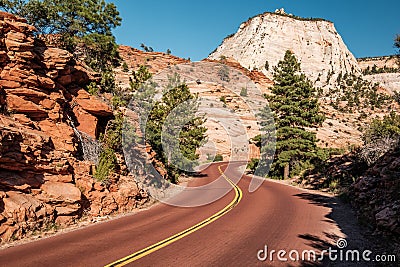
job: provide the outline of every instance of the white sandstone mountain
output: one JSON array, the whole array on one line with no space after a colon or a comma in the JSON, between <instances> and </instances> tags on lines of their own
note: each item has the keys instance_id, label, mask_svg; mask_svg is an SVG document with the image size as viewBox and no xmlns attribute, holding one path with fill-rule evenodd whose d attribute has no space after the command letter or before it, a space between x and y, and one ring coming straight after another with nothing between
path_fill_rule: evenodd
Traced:
<instances>
[{"instance_id":1,"label":"white sandstone mountain","mask_svg":"<svg viewBox=\"0 0 400 267\"><path fill-rule=\"evenodd\" d=\"M357 60L349 50L336 30L333 23L322 19L305 19L288 15L281 10L274 13L266 13L256 16L241 24L237 33L226 38L223 42L214 52L209 55L209 59L213 59L217 60L223 57L228 57L237 60L243 67L251 69L257 69L265 73L268 77L272 77L273 66L276 66L280 59L282 60L286 50L291 50L296 56L301 63L302 70L311 81L315 83L315 86L327 88L336 85L337 76L341 73L356 73L361 74Z\"/></svg>"}]
</instances>

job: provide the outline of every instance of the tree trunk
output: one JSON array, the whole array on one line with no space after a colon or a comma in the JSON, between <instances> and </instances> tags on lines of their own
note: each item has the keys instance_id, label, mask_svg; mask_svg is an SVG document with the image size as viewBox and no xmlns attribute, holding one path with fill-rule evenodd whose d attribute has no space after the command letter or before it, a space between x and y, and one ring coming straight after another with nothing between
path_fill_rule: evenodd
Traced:
<instances>
[{"instance_id":1,"label":"tree trunk","mask_svg":"<svg viewBox=\"0 0 400 267\"><path fill-rule=\"evenodd\" d=\"M287 163L284 168L284 178L285 180L289 178L290 171L289 166L290 168L290 164L288 163Z\"/></svg>"}]
</instances>

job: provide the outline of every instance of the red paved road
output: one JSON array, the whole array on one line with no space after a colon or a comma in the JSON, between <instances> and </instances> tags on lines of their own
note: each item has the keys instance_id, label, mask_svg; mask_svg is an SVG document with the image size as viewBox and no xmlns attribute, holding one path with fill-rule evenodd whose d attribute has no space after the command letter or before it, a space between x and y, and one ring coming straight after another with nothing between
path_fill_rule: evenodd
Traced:
<instances>
[{"instance_id":1,"label":"red paved road","mask_svg":"<svg viewBox=\"0 0 400 267\"><path fill-rule=\"evenodd\" d=\"M130 264L132 266L252 266L256 265L275 266L277 262L261 262L257 260L257 252L266 245L272 250L312 249L311 244L326 239L326 235L332 232L335 227L333 222L326 219L329 209L299 195L305 193L297 189L276 183L265 181L261 188L254 193L248 193L249 177L244 177L238 184L243 192L243 198L237 207L213 223L174 243ZM0 251L0 266L103 266L133 253L190 227L216 213L230 203L235 196L233 189L229 194L214 203L196 208L182 208L159 204L150 209L133 215L102 223L64 234ZM218 168L223 163L211 165L205 172L206 176L193 180L192 185L206 184L220 176ZM229 177L238 177L239 171L232 170L225 174ZM300 265L300 263L288 262L292 265ZM226 181L226 187L231 186Z\"/></svg>"}]
</instances>

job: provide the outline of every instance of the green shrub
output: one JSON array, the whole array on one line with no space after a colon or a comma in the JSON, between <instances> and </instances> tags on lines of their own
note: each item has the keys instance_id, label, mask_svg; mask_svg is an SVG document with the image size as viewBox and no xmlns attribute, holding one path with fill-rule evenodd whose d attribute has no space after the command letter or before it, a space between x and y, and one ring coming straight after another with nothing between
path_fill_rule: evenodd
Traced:
<instances>
[{"instance_id":1,"label":"green shrub","mask_svg":"<svg viewBox=\"0 0 400 267\"><path fill-rule=\"evenodd\" d=\"M100 139L103 144L105 148L110 148L116 151L121 150L122 142L122 132L123 128L124 118L122 113L118 113L115 117L115 119L110 121L109 122L107 126L106 132Z\"/></svg>"},{"instance_id":2,"label":"green shrub","mask_svg":"<svg viewBox=\"0 0 400 267\"><path fill-rule=\"evenodd\" d=\"M88 91L89 94L93 95L97 95L99 91L99 87L95 82L91 82L88 86L87 84L86 91Z\"/></svg>"},{"instance_id":3,"label":"green shrub","mask_svg":"<svg viewBox=\"0 0 400 267\"><path fill-rule=\"evenodd\" d=\"M127 101L122 98L122 97L118 95L114 95L111 100L111 104L112 104L114 110L118 110L121 107L123 107L127 105Z\"/></svg>"},{"instance_id":4,"label":"green shrub","mask_svg":"<svg viewBox=\"0 0 400 267\"><path fill-rule=\"evenodd\" d=\"M115 84L115 75L113 71L111 70L106 70L101 73L102 77L101 78L100 85L102 93L103 92L110 92L108 93L114 92L116 87Z\"/></svg>"},{"instance_id":5,"label":"green shrub","mask_svg":"<svg viewBox=\"0 0 400 267\"><path fill-rule=\"evenodd\" d=\"M267 60L265 63L265 67L264 65L266 71L269 71L269 63Z\"/></svg>"},{"instance_id":6,"label":"green shrub","mask_svg":"<svg viewBox=\"0 0 400 267\"><path fill-rule=\"evenodd\" d=\"M214 161L215 162L219 162L223 161L223 156L221 154L217 154L214 158L213 162Z\"/></svg>"},{"instance_id":7,"label":"green shrub","mask_svg":"<svg viewBox=\"0 0 400 267\"><path fill-rule=\"evenodd\" d=\"M383 120L378 119L374 119L370 124L368 129L364 132L363 139L365 143L369 143L375 140L385 138L391 138L397 135L400 135L400 116L398 115L393 111L388 115L384 116Z\"/></svg>"},{"instance_id":8,"label":"green shrub","mask_svg":"<svg viewBox=\"0 0 400 267\"><path fill-rule=\"evenodd\" d=\"M117 161L114 150L110 148L105 148L100 154L99 159L99 163L96 169L94 176L98 181L105 183L108 181L109 177L110 174L115 170L115 166L117 162Z\"/></svg>"},{"instance_id":9,"label":"green shrub","mask_svg":"<svg viewBox=\"0 0 400 267\"><path fill-rule=\"evenodd\" d=\"M394 99L400 106L400 92L394 92L393 100Z\"/></svg>"},{"instance_id":10,"label":"green shrub","mask_svg":"<svg viewBox=\"0 0 400 267\"><path fill-rule=\"evenodd\" d=\"M259 159L254 158L253 157L249 163L248 162L247 169L249 169L253 172L255 172L256 169L259 163Z\"/></svg>"},{"instance_id":11,"label":"green shrub","mask_svg":"<svg viewBox=\"0 0 400 267\"><path fill-rule=\"evenodd\" d=\"M129 68L126 62L124 60L122 67L124 72L129 72Z\"/></svg>"},{"instance_id":12,"label":"green shrub","mask_svg":"<svg viewBox=\"0 0 400 267\"><path fill-rule=\"evenodd\" d=\"M220 101L224 103L224 104L228 103L226 101L226 97L225 96L221 96L220 99Z\"/></svg>"},{"instance_id":13,"label":"green shrub","mask_svg":"<svg viewBox=\"0 0 400 267\"><path fill-rule=\"evenodd\" d=\"M249 96L248 95L248 91L247 88L242 87L244 88L241 89L240 96L245 97Z\"/></svg>"},{"instance_id":14,"label":"green shrub","mask_svg":"<svg viewBox=\"0 0 400 267\"><path fill-rule=\"evenodd\" d=\"M229 68L226 66L224 64L218 72L218 75L221 80L226 82L230 82L230 75Z\"/></svg>"}]
</instances>

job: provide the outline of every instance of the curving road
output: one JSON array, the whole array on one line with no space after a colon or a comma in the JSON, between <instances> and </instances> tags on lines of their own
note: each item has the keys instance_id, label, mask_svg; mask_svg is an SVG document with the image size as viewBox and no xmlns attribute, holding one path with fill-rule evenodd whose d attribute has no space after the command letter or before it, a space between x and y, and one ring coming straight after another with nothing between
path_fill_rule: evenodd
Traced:
<instances>
[{"instance_id":1,"label":"curving road","mask_svg":"<svg viewBox=\"0 0 400 267\"><path fill-rule=\"evenodd\" d=\"M259 190L253 193L247 191L251 178L246 176L239 181L237 191L227 179L224 186L233 188L227 195L212 204L195 208L182 208L159 204L150 209L128 216L52 237L15 247L0 250L0 266L103 266L118 262L132 266L267 266L285 265L298 266L306 263L299 261L279 262L275 254L272 261L259 261L256 254L267 245L269 250L299 250L322 249L327 240L333 241L333 238L338 231L336 223L326 217L331 209L313 200L313 196L301 190L274 182L265 181ZM190 186L204 185L218 178L226 163L220 163L212 165L203 172L204 176L191 181ZM160 249L156 248L132 261L121 260L134 253L186 231L185 235L163 245ZM236 168L225 173L227 178L240 175ZM211 218L216 219L189 232L192 227ZM238 167L244 164L234 163ZM262 257L265 253L258 253Z\"/></svg>"}]
</instances>

